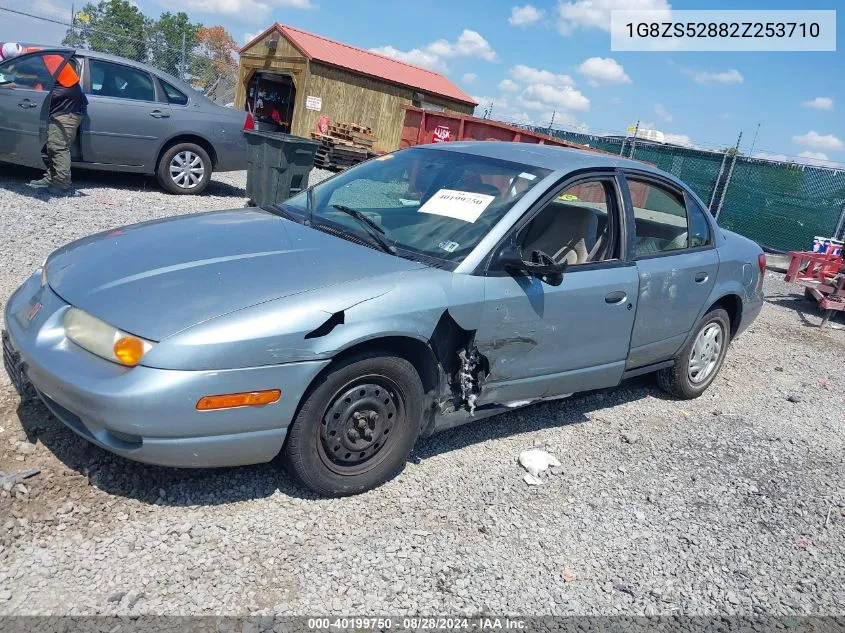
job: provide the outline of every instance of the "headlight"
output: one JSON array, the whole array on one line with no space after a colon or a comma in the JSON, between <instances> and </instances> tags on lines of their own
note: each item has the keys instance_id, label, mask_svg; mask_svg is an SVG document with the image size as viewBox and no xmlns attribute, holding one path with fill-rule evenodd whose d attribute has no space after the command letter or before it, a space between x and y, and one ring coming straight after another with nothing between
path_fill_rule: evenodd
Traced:
<instances>
[{"instance_id":1,"label":"headlight","mask_svg":"<svg viewBox=\"0 0 845 633\"><path fill-rule=\"evenodd\" d=\"M127 366L134 366L138 364L145 353L152 349L154 343L122 331L98 319L79 309L71 307L66 312L64 318L64 326L67 337L76 344L90 352L105 359Z\"/></svg>"}]
</instances>

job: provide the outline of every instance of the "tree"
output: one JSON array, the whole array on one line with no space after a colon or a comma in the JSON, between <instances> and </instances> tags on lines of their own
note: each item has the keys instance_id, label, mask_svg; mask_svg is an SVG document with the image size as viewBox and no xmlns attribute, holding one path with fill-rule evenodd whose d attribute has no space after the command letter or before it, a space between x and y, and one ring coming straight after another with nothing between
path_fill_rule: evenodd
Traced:
<instances>
[{"instance_id":1,"label":"tree","mask_svg":"<svg viewBox=\"0 0 845 633\"><path fill-rule=\"evenodd\" d=\"M146 34L149 22L137 7L126 0L101 0L98 4L88 3L75 16L74 24L68 31L62 43L67 46L90 49L117 55L138 61L147 61L147 47Z\"/></svg>"},{"instance_id":2,"label":"tree","mask_svg":"<svg viewBox=\"0 0 845 633\"><path fill-rule=\"evenodd\" d=\"M160 15L159 19L151 24L148 40L150 57L149 62L156 67L181 78L188 69L188 62L186 58L186 68L182 70L183 33L186 56L191 54L197 44L196 37L198 31L203 25L191 23L186 13L182 12L174 14L167 12Z\"/></svg>"},{"instance_id":3,"label":"tree","mask_svg":"<svg viewBox=\"0 0 845 633\"><path fill-rule=\"evenodd\" d=\"M196 34L196 41L201 55L194 57L191 72L194 85L207 94L211 94L222 79L231 80L237 72L237 64L236 57L238 49L237 42L222 25L210 27L200 27Z\"/></svg>"}]
</instances>

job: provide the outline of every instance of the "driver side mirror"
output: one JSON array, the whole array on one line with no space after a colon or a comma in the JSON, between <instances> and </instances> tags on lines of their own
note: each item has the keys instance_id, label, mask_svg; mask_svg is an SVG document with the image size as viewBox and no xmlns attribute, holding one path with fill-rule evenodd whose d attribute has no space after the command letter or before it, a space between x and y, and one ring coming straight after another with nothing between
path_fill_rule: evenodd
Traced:
<instances>
[{"instance_id":1,"label":"driver side mirror","mask_svg":"<svg viewBox=\"0 0 845 633\"><path fill-rule=\"evenodd\" d=\"M534 251L531 257L532 261L526 260L521 248L515 244L509 243L503 247L499 253L498 262L505 270L514 271L531 276L537 277L542 281L556 287L562 283L562 276L569 264L557 264L546 254L541 251Z\"/></svg>"}]
</instances>

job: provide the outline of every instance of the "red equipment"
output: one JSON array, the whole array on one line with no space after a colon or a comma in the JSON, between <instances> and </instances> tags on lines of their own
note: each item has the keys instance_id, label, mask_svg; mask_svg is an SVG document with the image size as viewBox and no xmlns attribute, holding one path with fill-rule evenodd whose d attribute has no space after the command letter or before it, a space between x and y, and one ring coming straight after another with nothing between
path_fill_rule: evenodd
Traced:
<instances>
[{"instance_id":1,"label":"red equipment","mask_svg":"<svg viewBox=\"0 0 845 633\"><path fill-rule=\"evenodd\" d=\"M829 247L825 253L792 251L788 253L791 259L785 278L786 282L792 282L805 287L805 297L815 299L824 313L821 327L825 326L832 315L834 311L845 311L845 262L841 253L837 255L833 255L833 247Z\"/></svg>"}]
</instances>

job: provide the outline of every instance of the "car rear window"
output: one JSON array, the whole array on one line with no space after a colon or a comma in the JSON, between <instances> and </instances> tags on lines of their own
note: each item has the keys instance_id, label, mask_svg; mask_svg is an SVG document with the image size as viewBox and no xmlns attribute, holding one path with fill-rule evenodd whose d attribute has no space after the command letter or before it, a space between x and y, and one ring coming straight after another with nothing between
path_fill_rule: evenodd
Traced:
<instances>
[{"instance_id":1,"label":"car rear window","mask_svg":"<svg viewBox=\"0 0 845 633\"><path fill-rule=\"evenodd\" d=\"M188 103L188 96L164 80L160 80L168 101L170 104L185 105Z\"/></svg>"}]
</instances>

